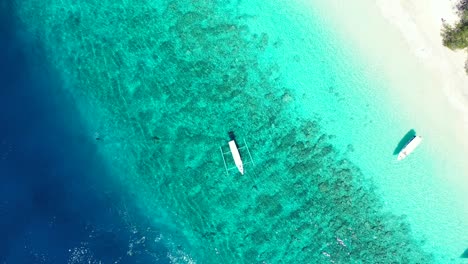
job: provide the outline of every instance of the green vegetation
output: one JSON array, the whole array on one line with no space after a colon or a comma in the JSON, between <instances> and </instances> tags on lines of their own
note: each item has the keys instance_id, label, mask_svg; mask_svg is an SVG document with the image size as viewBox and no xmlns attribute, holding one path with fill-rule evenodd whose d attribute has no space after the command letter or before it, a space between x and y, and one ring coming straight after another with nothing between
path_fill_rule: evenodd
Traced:
<instances>
[{"instance_id":1,"label":"green vegetation","mask_svg":"<svg viewBox=\"0 0 468 264\"><path fill-rule=\"evenodd\" d=\"M453 27L447 24L444 25L443 32L443 41L444 45L453 50L459 49L463 49L468 47L468 20L464 21L462 21L457 24ZM464 15L467 16L468 18L468 15Z\"/></svg>"},{"instance_id":2,"label":"green vegetation","mask_svg":"<svg viewBox=\"0 0 468 264\"><path fill-rule=\"evenodd\" d=\"M442 31L443 43L445 46L453 50L464 49L468 49L468 0L461 0L457 6L459 17L460 15L460 21L453 26L446 23L444 23ZM468 75L468 59L465 64L465 68Z\"/></svg>"}]
</instances>

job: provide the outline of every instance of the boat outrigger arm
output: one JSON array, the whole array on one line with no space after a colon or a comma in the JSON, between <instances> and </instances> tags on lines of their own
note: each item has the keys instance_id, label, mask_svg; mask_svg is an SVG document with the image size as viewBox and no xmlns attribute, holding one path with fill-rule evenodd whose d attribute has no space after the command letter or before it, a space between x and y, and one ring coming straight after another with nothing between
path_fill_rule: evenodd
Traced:
<instances>
[{"instance_id":1,"label":"boat outrigger arm","mask_svg":"<svg viewBox=\"0 0 468 264\"><path fill-rule=\"evenodd\" d=\"M244 173L244 164L252 163L254 165L253 160L247 145L244 138L244 146L239 148L238 148L235 140L233 140L229 141L230 152L223 152L221 145L220 148L222 154L224 165L226 170L226 174L230 175L229 174L229 170L237 168L239 172L243 175ZM246 148L250 158L250 162L248 162L244 163L241 158L239 151L239 149L244 149L242 148ZM233 159L236 166L234 167L228 168L225 160L224 155L228 154L231 153Z\"/></svg>"}]
</instances>

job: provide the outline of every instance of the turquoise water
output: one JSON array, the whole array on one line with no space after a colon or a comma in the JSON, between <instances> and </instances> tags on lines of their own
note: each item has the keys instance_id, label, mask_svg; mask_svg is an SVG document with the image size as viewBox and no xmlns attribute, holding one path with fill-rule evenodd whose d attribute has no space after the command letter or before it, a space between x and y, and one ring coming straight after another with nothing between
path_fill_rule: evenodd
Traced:
<instances>
[{"instance_id":1,"label":"turquoise water","mask_svg":"<svg viewBox=\"0 0 468 264\"><path fill-rule=\"evenodd\" d=\"M49 59L63 75L63 80L74 97L89 128L89 137L100 138L95 142L116 179L126 186L136 205L163 233L156 238L172 250L170 257L174 263L282 263L430 263L441 257L413 229L404 215L394 213L379 189L393 173L410 174L409 169L431 163L423 148L413 155L422 155L422 161L409 160L403 167L395 168L393 150L409 127L395 116L384 91L385 82L356 55L328 26L326 17L311 10L309 14L293 3L249 1L194 2L190 1L167 2L95 1L79 5L71 1L54 1L44 4L33 1L22 1L18 13L25 26L44 43L49 52ZM232 172L226 176L219 146L227 147L227 131L234 131L238 139L248 143L255 165L247 165L244 177ZM398 181L390 184L396 188Z\"/></svg>"}]
</instances>

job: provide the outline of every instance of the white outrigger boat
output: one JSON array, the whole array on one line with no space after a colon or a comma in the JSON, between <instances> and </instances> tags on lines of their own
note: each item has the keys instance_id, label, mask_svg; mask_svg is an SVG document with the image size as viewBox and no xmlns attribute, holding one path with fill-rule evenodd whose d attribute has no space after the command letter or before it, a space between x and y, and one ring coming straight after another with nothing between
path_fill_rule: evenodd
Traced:
<instances>
[{"instance_id":1,"label":"white outrigger boat","mask_svg":"<svg viewBox=\"0 0 468 264\"><path fill-rule=\"evenodd\" d=\"M243 163L238 150L235 140L230 140L229 143L230 150L236 166L241 174L243 175L244 173Z\"/></svg>"},{"instance_id":2,"label":"white outrigger boat","mask_svg":"<svg viewBox=\"0 0 468 264\"><path fill-rule=\"evenodd\" d=\"M415 148L421 143L422 139L422 137L420 136L414 136L399 153L397 159L399 161L405 158L414 151Z\"/></svg>"},{"instance_id":3,"label":"white outrigger boat","mask_svg":"<svg viewBox=\"0 0 468 264\"><path fill-rule=\"evenodd\" d=\"M241 158L241 156L239 150L240 149L246 148L250 158L250 162L245 163L245 164L252 163L253 165L253 160L247 145L244 138L244 146L239 148L238 147L233 132L229 132L229 135L231 140L228 142L230 150L229 152L223 152L223 150L221 146L220 147L226 172L229 176L229 170L237 168L239 172L243 175L244 173L244 163ZM235 167L228 168L226 162L224 155L228 154L231 153L233 159L235 164Z\"/></svg>"}]
</instances>

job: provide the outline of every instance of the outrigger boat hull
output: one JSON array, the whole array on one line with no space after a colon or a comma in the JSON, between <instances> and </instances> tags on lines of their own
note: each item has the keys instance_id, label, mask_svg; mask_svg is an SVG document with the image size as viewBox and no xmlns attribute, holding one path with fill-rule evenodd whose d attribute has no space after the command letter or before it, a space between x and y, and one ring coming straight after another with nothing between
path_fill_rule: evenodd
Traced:
<instances>
[{"instance_id":1,"label":"outrigger boat hull","mask_svg":"<svg viewBox=\"0 0 468 264\"><path fill-rule=\"evenodd\" d=\"M235 140L230 140L229 143L230 150L236 166L241 174L243 175L244 173L243 163L238 150Z\"/></svg>"},{"instance_id":2,"label":"outrigger boat hull","mask_svg":"<svg viewBox=\"0 0 468 264\"><path fill-rule=\"evenodd\" d=\"M245 165L250 163L254 165L253 159L249 149L245 140L245 138L243 141L244 145L240 147L238 147L238 145L236 141L235 136L233 132L229 132L230 141L228 141L228 143L230 150L225 152L224 153L223 148L224 147L220 146L221 155L222 155L223 162L226 172L227 175L229 175L229 170L238 170L243 176L245 172L244 167ZM230 167L228 168L225 157L225 155L229 155L230 153L235 163L235 166ZM240 153L244 148L248 154L250 161L245 161L247 162L242 161Z\"/></svg>"},{"instance_id":3,"label":"outrigger boat hull","mask_svg":"<svg viewBox=\"0 0 468 264\"><path fill-rule=\"evenodd\" d=\"M399 153L397 160L399 161L405 158L414 151L415 148L421 143L422 139L422 137L420 136L414 136L408 143Z\"/></svg>"}]
</instances>

